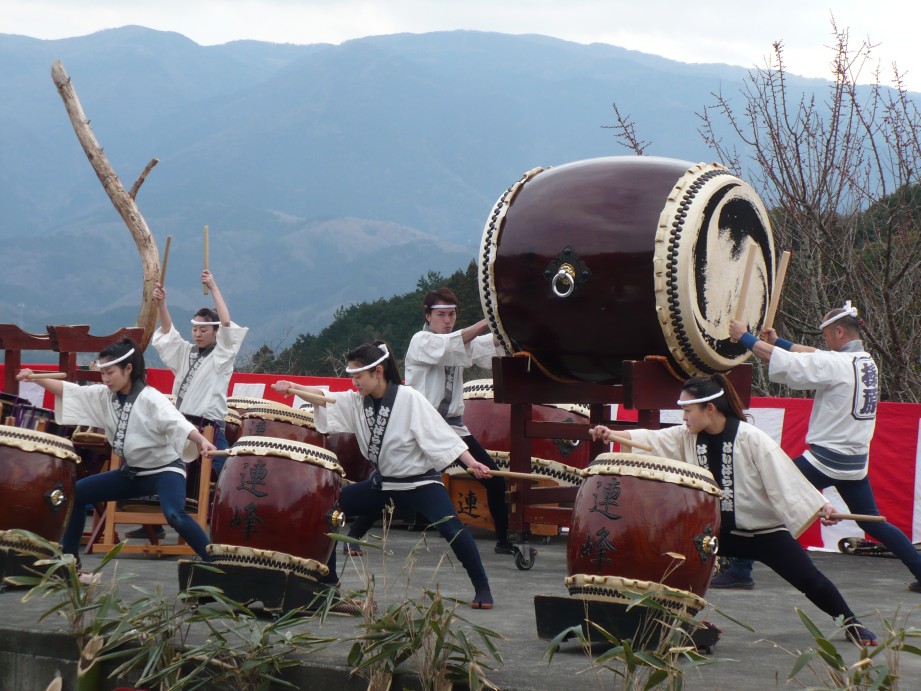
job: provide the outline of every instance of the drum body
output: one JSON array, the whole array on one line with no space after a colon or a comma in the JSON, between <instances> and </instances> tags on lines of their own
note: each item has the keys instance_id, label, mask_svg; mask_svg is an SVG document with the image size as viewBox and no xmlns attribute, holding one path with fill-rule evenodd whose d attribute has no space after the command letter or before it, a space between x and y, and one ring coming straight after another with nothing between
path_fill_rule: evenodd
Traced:
<instances>
[{"instance_id":1,"label":"drum body","mask_svg":"<svg viewBox=\"0 0 921 691\"><path fill-rule=\"evenodd\" d=\"M331 433L326 436L325 447L334 453L339 463L343 468L347 479L353 482L358 482L370 476L372 468L369 462L362 453L358 444L357 437L352 433Z\"/></svg>"},{"instance_id":2,"label":"drum body","mask_svg":"<svg viewBox=\"0 0 921 691\"><path fill-rule=\"evenodd\" d=\"M510 431L511 406L494 402L492 380L472 380L464 384L464 425L486 450L509 452L511 448ZM578 468L586 468L590 462L589 445L578 440L534 438L530 441L532 454L536 457L554 461ZM553 405L531 405L532 420L544 422L563 422L578 425L578 431L584 433L589 426L588 407L572 404Z\"/></svg>"},{"instance_id":3,"label":"drum body","mask_svg":"<svg viewBox=\"0 0 921 691\"><path fill-rule=\"evenodd\" d=\"M754 266L741 318L753 327L763 323L773 286L775 267L773 241L767 213L755 190L721 166L643 156L589 159L527 174L498 200L487 221L478 258L480 298L491 329L509 353L528 352L542 369L560 378L606 383L619 383L623 361L660 357L680 373L691 375L728 370L747 359L749 352L729 339L729 324L739 304L747 247L755 246Z\"/></svg>"},{"instance_id":4,"label":"drum body","mask_svg":"<svg viewBox=\"0 0 921 691\"><path fill-rule=\"evenodd\" d=\"M703 597L709 584L717 548L720 524L719 489L708 470L692 465L655 457L630 454L600 454L593 465L583 472L584 480L576 496L567 547L568 575L607 576L662 584Z\"/></svg>"},{"instance_id":5,"label":"drum body","mask_svg":"<svg viewBox=\"0 0 921 691\"><path fill-rule=\"evenodd\" d=\"M316 430L312 410L300 410L281 404L267 401L264 405L250 407L241 414L242 420L240 437L258 436L271 437L296 441L321 447L325 447L325 436Z\"/></svg>"},{"instance_id":6,"label":"drum body","mask_svg":"<svg viewBox=\"0 0 921 691\"><path fill-rule=\"evenodd\" d=\"M229 410L225 416L225 436L230 447L240 438L242 429L242 418L240 414L233 410Z\"/></svg>"},{"instance_id":7,"label":"drum body","mask_svg":"<svg viewBox=\"0 0 921 691\"><path fill-rule=\"evenodd\" d=\"M275 551L325 564L334 545L326 533L337 532L336 517L341 481L344 472L333 454L324 449L304 443L261 437L241 437L231 450L217 482L211 521L211 536L214 543Z\"/></svg>"},{"instance_id":8,"label":"drum body","mask_svg":"<svg viewBox=\"0 0 921 691\"><path fill-rule=\"evenodd\" d=\"M0 530L23 529L33 532L50 541L60 541L73 507L74 490L79 459L70 441L58 436L16 427L0 426Z\"/></svg>"}]
</instances>

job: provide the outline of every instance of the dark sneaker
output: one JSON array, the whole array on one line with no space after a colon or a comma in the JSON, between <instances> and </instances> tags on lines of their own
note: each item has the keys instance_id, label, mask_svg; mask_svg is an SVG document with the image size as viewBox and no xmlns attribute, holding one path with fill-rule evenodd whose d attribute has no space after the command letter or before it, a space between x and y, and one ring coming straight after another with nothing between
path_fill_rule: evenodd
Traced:
<instances>
[{"instance_id":1,"label":"dark sneaker","mask_svg":"<svg viewBox=\"0 0 921 691\"><path fill-rule=\"evenodd\" d=\"M143 527L126 532L125 537L129 539L149 539L147 530ZM154 532L157 539L165 539L165 530L163 526L157 526Z\"/></svg>"},{"instance_id":2,"label":"dark sneaker","mask_svg":"<svg viewBox=\"0 0 921 691\"><path fill-rule=\"evenodd\" d=\"M908 589L913 592L921 593L921 581L914 581L908 585Z\"/></svg>"},{"instance_id":3,"label":"dark sneaker","mask_svg":"<svg viewBox=\"0 0 921 691\"><path fill-rule=\"evenodd\" d=\"M755 586L753 579L739 576L728 571L717 574L713 577L710 584L710 588L721 589L733 589L752 590Z\"/></svg>"},{"instance_id":4,"label":"dark sneaker","mask_svg":"<svg viewBox=\"0 0 921 691\"><path fill-rule=\"evenodd\" d=\"M848 639L856 645L863 647L870 647L878 645L878 640L875 634L861 624L855 619L846 625L845 630Z\"/></svg>"},{"instance_id":5,"label":"dark sneaker","mask_svg":"<svg viewBox=\"0 0 921 691\"><path fill-rule=\"evenodd\" d=\"M357 557L364 556L364 553L360 546L358 545L347 543L343 543L343 555Z\"/></svg>"},{"instance_id":6,"label":"dark sneaker","mask_svg":"<svg viewBox=\"0 0 921 691\"><path fill-rule=\"evenodd\" d=\"M474 609L493 609L494 603L489 586L477 587L471 606Z\"/></svg>"},{"instance_id":7,"label":"dark sneaker","mask_svg":"<svg viewBox=\"0 0 921 691\"><path fill-rule=\"evenodd\" d=\"M508 541L500 541L496 543L494 550L496 554L508 554L510 555L515 553L514 545Z\"/></svg>"}]
</instances>

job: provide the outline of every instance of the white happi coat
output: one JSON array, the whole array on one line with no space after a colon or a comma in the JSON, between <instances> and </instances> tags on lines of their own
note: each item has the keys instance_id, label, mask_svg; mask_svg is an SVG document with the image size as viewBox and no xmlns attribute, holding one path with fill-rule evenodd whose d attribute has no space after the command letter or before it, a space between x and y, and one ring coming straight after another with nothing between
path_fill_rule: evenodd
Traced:
<instances>
[{"instance_id":1,"label":"white happi coat","mask_svg":"<svg viewBox=\"0 0 921 691\"><path fill-rule=\"evenodd\" d=\"M223 421L227 412L227 392L234 369L234 362L249 329L231 322L230 326L219 326L214 349L204 360L193 375L180 406L182 412L216 421ZM176 375L172 393L177 396L182 383L190 367L190 353L197 346L183 339L173 323L168 333L164 334L159 328L155 330L151 343L164 363Z\"/></svg>"},{"instance_id":2,"label":"white happi coat","mask_svg":"<svg viewBox=\"0 0 921 691\"><path fill-rule=\"evenodd\" d=\"M874 434L879 392L878 371L872 356L863 349L862 341L850 341L841 351L792 352L777 348L772 351L769 367L769 379L797 390L815 390L815 397L806 437L807 444L821 446L841 454L868 454L870 442ZM853 480L865 478L868 464L864 463L861 469L845 472L837 472L819 463L817 467L831 477ZM816 466L816 459L810 456L809 461Z\"/></svg>"},{"instance_id":3,"label":"white happi coat","mask_svg":"<svg viewBox=\"0 0 921 691\"><path fill-rule=\"evenodd\" d=\"M426 329L413 335L405 359L405 376L407 385L422 393L437 411L444 397L447 375L444 367L454 367L454 382L451 399L444 418L458 418L462 420L464 411L463 384L463 368L475 365L490 370L492 366L492 358L502 354L495 346L492 334L484 334L464 344L460 330L447 334L438 334ZM451 426L461 436L469 436L469 430L463 424Z\"/></svg>"},{"instance_id":4,"label":"white happi coat","mask_svg":"<svg viewBox=\"0 0 921 691\"><path fill-rule=\"evenodd\" d=\"M379 472L386 477L408 477L422 474L431 470L442 471L467 450L467 446L420 393L407 386L399 386L383 439L379 456ZM321 433L350 432L355 434L362 453L367 459L371 432L364 411L364 399L355 391L329 393L337 402L315 407L315 425ZM383 489L405 490L412 489L411 485L383 483Z\"/></svg>"},{"instance_id":5,"label":"white happi coat","mask_svg":"<svg viewBox=\"0 0 921 691\"><path fill-rule=\"evenodd\" d=\"M733 448L733 479L715 478L724 491L724 503L728 495L734 499L735 533L748 534L774 531L786 527L796 538L810 526L827 500L806 479L770 436L747 422L740 422ZM707 467L705 445L698 458L697 435L690 433L685 424L660 430L629 430L632 439L652 446L654 455ZM725 502L722 510L728 510Z\"/></svg>"},{"instance_id":6,"label":"white happi coat","mask_svg":"<svg viewBox=\"0 0 921 691\"><path fill-rule=\"evenodd\" d=\"M165 396L151 386L146 386L137 397L130 412L124 443L124 457L129 466L136 468L156 468L167 465L180 458L187 463L195 460L198 454L197 446L187 438L195 428L175 407ZM63 382L63 395L55 398L55 419L58 424L69 425L86 425L103 429L110 444L114 441L119 420L113 401L113 395L105 385L80 386L69 382ZM185 475L184 470L177 467L168 469Z\"/></svg>"}]
</instances>

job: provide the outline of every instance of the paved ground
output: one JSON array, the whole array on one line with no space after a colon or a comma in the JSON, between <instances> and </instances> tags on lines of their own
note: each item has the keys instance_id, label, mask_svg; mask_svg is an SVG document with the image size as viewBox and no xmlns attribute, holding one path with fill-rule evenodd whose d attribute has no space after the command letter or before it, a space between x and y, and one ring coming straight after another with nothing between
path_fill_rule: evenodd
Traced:
<instances>
[{"instance_id":1,"label":"paved ground","mask_svg":"<svg viewBox=\"0 0 921 691\"><path fill-rule=\"evenodd\" d=\"M565 536L537 546L541 551L531 571L517 570L511 557L494 554L492 537L485 533L476 533L497 603L491 611L463 610L464 615L474 622L499 632L506 638L499 644L505 662L490 677L502 689L571 689L574 683L590 687L598 685L593 679L586 656L575 642L566 643L549 665L546 659L549 644L537 637L533 598L537 594L565 596ZM712 657L725 660L687 673L686 689L767 689L787 686L786 677L794 665L796 652L811 647L812 640L793 609L799 606L826 631L834 629L831 621L775 575L760 565L756 570L757 589L750 591L709 591L711 604L755 628L751 633L710 610L704 616L724 629ZM908 619L909 624L921 627L921 595L907 591L908 571L894 559L815 553L814 557L821 569L833 579L863 621L882 637L885 631L880 617ZM405 556L420 538L420 533L399 529L392 532L389 542L392 553L385 566L378 553L363 560L376 575L378 593L387 602L407 594L415 598L424 585L438 582L443 594L468 598L473 594L463 571L450 564L438 564L445 545L437 535L428 540L429 551L420 553L409 574L405 568ZM8 591L0 595L0 636L16 630L51 630L58 626L54 621L37 622L43 603L20 603L20 592ZM126 557L117 560L120 572L134 574L132 582L151 585L159 582L168 593L178 591L176 560ZM311 656L308 663L343 668L350 643L346 639L357 634L357 618L336 617L325 624L321 632L344 639L340 645ZM921 657L901 656L902 689L921 689ZM859 650L838 634L832 641L849 664L857 661ZM362 586L358 562L344 567L343 587L348 589ZM603 688L614 687L610 672L602 672ZM800 676L809 686L821 685L805 673ZM88 567L98 563L99 556L85 557Z\"/></svg>"}]
</instances>

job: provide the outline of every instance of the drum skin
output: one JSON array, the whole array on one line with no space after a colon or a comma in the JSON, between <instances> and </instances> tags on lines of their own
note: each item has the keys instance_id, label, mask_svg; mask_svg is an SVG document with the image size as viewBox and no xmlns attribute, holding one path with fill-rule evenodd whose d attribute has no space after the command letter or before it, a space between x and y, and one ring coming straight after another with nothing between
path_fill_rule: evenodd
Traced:
<instances>
[{"instance_id":1,"label":"drum skin","mask_svg":"<svg viewBox=\"0 0 921 691\"><path fill-rule=\"evenodd\" d=\"M474 380L465 384L464 424L484 449L509 452L511 448L510 435L511 405L495 403L491 394L492 388L490 380ZM556 461L579 468L584 468L590 463L589 444L576 440L533 438L531 450L535 457ZM565 408L546 405L531 405L532 419L537 421L574 423L583 432L589 425L589 417ZM469 387L478 387L489 390L478 393L476 398L468 396Z\"/></svg>"},{"instance_id":2,"label":"drum skin","mask_svg":"<svg viewBox=\"0 0 921 691\"><path fill-rule=\"evenodd\" d=\"M334 544L326 534L337 530L328 525L328 515L338 504L341 482L341 474L322 466L281 456L239 453L229 456L217 481L211 520L211 542L280 552L326 564ZM245 446L248 438L243 437L237 444Z\"/></svg>"},{"instance_id":3,"label":"drum skin","mask_svg":"<svg viewBox=\"0 0 921 691\"><path fill-rule=\"evenodd\" d=\"M73 507L74 490L77 477L77 458L68 440L33 432L32 436L50 437L56 445L70 448L65 458L40 450L29 451L0 442L0 530L21 529L28 530L52 542L60 542ZM19 428L1 427L0 431L15 430Z\"/></svg>"},{"instance_id":4,"label":"drum skin","mask_svg":"<svg viewBox=\"0 0 921 691\"><path fill-rule=\"evenodd\" d=\"M729 370L749 357L743 346L730 341L728 328L738 303L748 245L755 246L754 270L741 317L753 327L763 323L775 274L773 241L766 211L754 190L721 166L652 157L609 157L580 161L529 173L500 198L487 220L478 260L480 298L492 331L509 353L529 352L539 367L556 378L605 383L621 383L622 362L656 356L665 358L676 371L691 375ZM572 293L564 297L554 293L554 282L562 293L572 284ZM561 282L556 276L563 270L571 271Z\"/></svg>"},{"instance_id":5,"label":"drum skin","mask_svg":"<svg viewBox=\"0 0 921 691\"><path fill-rule=\"evenodd\" d=\"M570 576L577 574L620 577L661 583L703 597L710 582L715 554L702 554L696 542L719 534L720 516L718 497L696 488L670 482L610 472L586 476L576 496L567 547L567 569Z\"/></svg>"}]
</instances>

